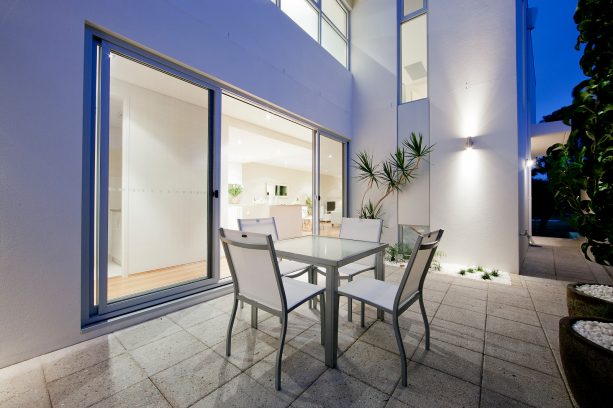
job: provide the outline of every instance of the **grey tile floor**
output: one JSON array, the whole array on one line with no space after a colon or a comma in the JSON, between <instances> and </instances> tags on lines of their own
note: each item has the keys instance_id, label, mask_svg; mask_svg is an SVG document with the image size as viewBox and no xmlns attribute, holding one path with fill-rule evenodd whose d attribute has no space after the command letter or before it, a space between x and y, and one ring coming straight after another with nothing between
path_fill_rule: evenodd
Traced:
<instances>
[{"instance_id":1,"label":"grey tile floor","mask_svg":"<svg viewBox=\"0 0 613 408\"><path fill-rule=\"evenodd\" d=\"M432 330L431 350L424 350L424 328L418 309L407 311L400 320L409 361L409 387L400 386L400 361L389 320L376 322L374 309L367 309L367 328L359 328L359 318L347 323L346 302L341 302L338 369L329 369L324 365L317 311L304 306L291 314L283 363L282 392L274 391L274 366L279 334L279 320L261 311L258 330L249 327L249 306L240 311L234 327L232 357L225 357L224 340L232 299L227 296L0 370L0 407L277 407L572 407L560 370L557 322L565 311L565 282L532 277L512 276L512 286L474 281L431 272L425 283L426 306ZM400 280L401 270L387 267L387 280Z\"/></svg>"}]
</instances>

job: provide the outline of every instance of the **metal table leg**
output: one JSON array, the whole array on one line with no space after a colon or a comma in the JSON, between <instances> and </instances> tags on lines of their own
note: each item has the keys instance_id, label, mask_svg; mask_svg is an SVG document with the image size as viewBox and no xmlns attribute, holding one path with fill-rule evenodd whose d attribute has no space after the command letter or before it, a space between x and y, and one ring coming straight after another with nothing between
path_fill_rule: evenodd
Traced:
<instances>
[{"instance_id":1,"label":"metal table leg","mask_svg":"<svg viewBox=\"0 0 613 408\"><path fill-rule=\"evenodd\" d=\"M384 282L385 278L384 255L384 252L381 252L376 255L376 259L375 278ZM377 318L383 321L384 319L385 313L383 309L377 309Z\"/></svg>"},{"instance_id":2,"label":"metal table leg","mask_svg":"<svg viewBox=\"0 0 613 408\"><path fill-rule=\"evenodd\" d=\"M339 304L337 291L338 277L338 267L326 266L326 271L325 324L325 362L328 367L335 368L337 361L338 335L338 308Z\"/></svg>"}]
</instances>

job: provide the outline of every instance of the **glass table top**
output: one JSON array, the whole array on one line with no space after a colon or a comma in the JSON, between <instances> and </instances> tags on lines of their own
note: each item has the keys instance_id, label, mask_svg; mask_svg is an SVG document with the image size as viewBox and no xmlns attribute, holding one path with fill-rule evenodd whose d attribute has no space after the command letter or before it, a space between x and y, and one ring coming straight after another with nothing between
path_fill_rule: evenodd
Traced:
<instances>
[{"instance_id":1,"label":"glass table top","mask_svg":"<svg viewBox=\"0 0 613 408\"><path fill-rule=\"evenodd\" d=\"M316 264L335 266L342 266L364 257L370 255L380 252L388 245L384 243L379 243L319 236L304 236L301 237L277 241L274 244L277 256L284 258Z\"/></svg>"}]
</instances>

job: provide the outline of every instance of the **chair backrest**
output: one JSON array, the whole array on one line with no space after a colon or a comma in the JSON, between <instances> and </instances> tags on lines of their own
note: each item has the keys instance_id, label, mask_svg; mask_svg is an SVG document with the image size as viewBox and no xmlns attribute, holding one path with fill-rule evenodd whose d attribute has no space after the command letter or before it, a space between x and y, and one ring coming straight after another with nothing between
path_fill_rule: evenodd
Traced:
<instances>
[{"instance_id":1,"label":"chair backrest","mask_svg":"<svg viewBox=\"0 0 613 408\"><path fill-rule=\"evenodd\" d=\"M415 294L423 289L423 284L432 260L444 231L442 229L419 236L414 247L407 265L396 296L395 305L397 308L401 305Z\"/></svg>"},{"instance_id":2,"label":"chair backrest","mask_svg":"<svg viewBox=\"0 0 613 408\"><path fill-rule=\"evenodd\" d=\"M278 234L274 217L268 218L238 219L238 224L240 231L249 232L253 232L262 234L271 235L274 241L278 241Z\"/></svg>"},{"instance_id":3,"label":"chair backrest","mask_svg":"<svg viewBox=\"0 0 613 408\"><path fill-rule=\"evenodd\" d=\"M382 231L382 219L371 219L349 218L342 218L339 236L340 238L357 240L375 242L380 242ZM375 266L376 262L376 256L374 255L356 261L356 263Z\"/></svg>"},{"instance_id":4,"label":"chair backrest","mask_svg":"<svg viewBox=\"0 0 613 408\"><path fill-rule=\"evenodd\" d=\"M283 311L286 307L286 300L274 247L272 236L261 234L220 228L220 236L233 281L235 293L257 302L274 310Z\"/></svg>"}]
</instances>

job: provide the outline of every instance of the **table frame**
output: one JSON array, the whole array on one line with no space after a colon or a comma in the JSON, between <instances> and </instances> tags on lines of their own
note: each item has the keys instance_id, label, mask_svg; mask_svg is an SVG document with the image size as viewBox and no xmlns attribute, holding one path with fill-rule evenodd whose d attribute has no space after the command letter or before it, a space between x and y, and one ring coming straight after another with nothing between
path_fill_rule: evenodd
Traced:
<instances>
[{"instance_id":1,"label":"table frame","mask_svg":"<svg viewBox=\"0 0 613 408\"><path fill-rule=\"evenodd\" d=\"M354 255L343 259L334 260L318 258L318 257L295 253L283 250L282 246L283 240L275 242L275 249L277 256L282 258L306 263L318 266L325 267L326 271L325 312L325 328L324 332L325 362L327 366L332 368L336 367L337 360L338 338L339 296L337 290L340 283L338 272L340 267L371 255L376 255L375 279L381 280L385 280L385 271L383 259L384 252L388 244L380 243L377 247ZM377 319L384 320L384 311L381 309L377 309ZM340 239L342 238L322 237L328 239ZM313 273L318 273L310 270L311 278Z\"/></svg>"}]
</instances>

